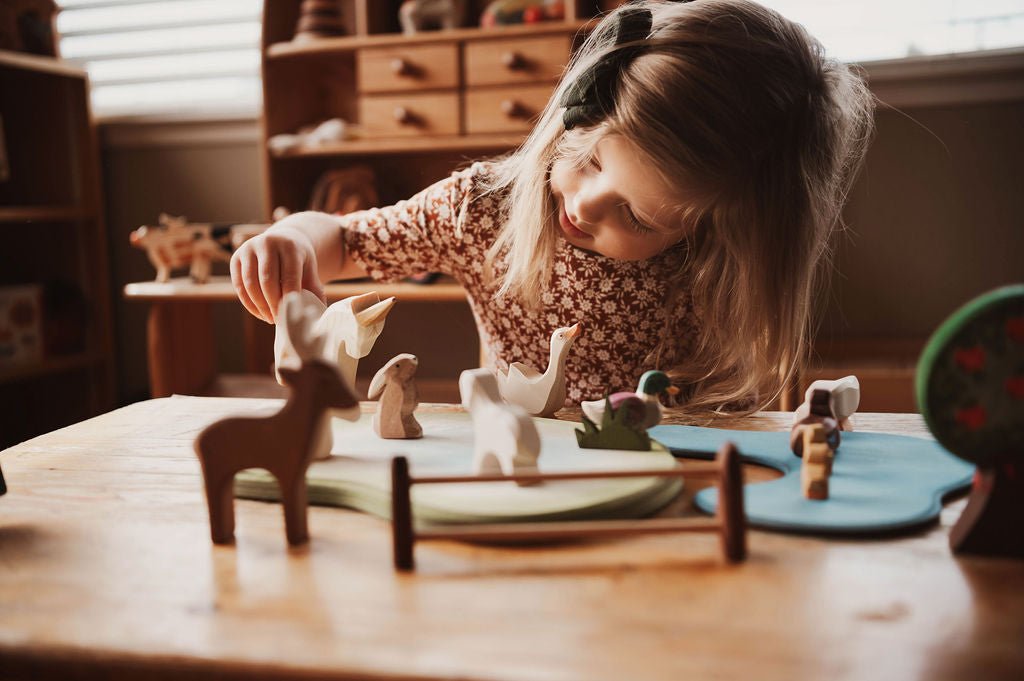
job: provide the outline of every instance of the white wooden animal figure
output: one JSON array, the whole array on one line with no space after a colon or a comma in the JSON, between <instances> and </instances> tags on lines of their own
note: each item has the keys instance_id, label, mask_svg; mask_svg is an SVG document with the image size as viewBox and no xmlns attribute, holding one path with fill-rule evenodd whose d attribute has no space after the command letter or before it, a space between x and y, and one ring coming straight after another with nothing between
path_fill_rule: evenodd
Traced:
<instances>
[{"instance_id":1,"label":"white wooden animal figure","mask_svg":"<svg viewBox=\"0 0 1024 681\"><path fill-rule=\"evenodd\" d=\"M354 380L355 367L352 367L352 380L347 377L344 370L335 360L337 352L331 350L333 341L328 333L320 325L323 319L324 304L314 295L306 291L288 293L279 304L275 341L275 354L279 338L288 346L287 358L284 365L279 362L275 365L277 379L281 385L287 385L286 369L299 367L304 362L321 359L336 367L352 393L356 395ZM315 458L322 461L329 458L333 443L331 429L327 428L322 433L323 440L315 449ZM357 407L343 410L333 409L329 414L353 422L359 419L360 411Z\"/></svg>"},{"instance_id":2,"label":"white wooden animal figure","mask_svg":"<svg viewBox=\"0 0 1024 681\"><path fill-rule=\"evenodd\" d=\"M413 415L418 402L418 397L414 378L418 364L417 356L403 352L387 362L374 376L368 389L368 399L378 399L378 407L373 419L373 427L378 436L385 439L414 439L422 437L422 427Z\"/></svg>"},{"instance_id":3,"label":"white wooden animal figure","mask_svg":"<svg viewBox=\"0 0 1024 681\"><path fill-rule=\"evenodd\" d=\"M505 404L501 399L494 374L488 369L464 370L460 376L459 384L462 406L471 414L474 431L474 452L473 467L477 475L503 474L507 475L535 471L541 448L540 437L535 424L527 413L520 406Z\"/></svg>"},{"instance_id":4,"label":"white wooden animal figure","mask_svg":"<svg viewBox=\"0 0 1024 681\"><path fill-rule=\"evenodd\" d=\"M405 0L399 10L399 17L403 33L412 34L427 30L442 29L451 29L461 27L464 21L466 5L465 0Z\"/></svg>"},{"instance_id":5,"label":"white wooden animal figure","mask_svg":"<svg viewBox=\"0 0 1024 681\"><path fill-rule=\"evenodd\" d=\"M328 307L309 291L293 292L302 297L302 305L313 320L311 332L325 337L323 357L338 364L344 378L354 387L359 359L368 355L384 327L386 317L395 303L395 298L391 297L382 301L376 292L350 297L334 303ZM298 362L289 336L290 330L285 326L278 324L276 328L274 351L276 368L294 366Z\"/></svg>"},{"instance_id":6,"label":"white wooden animal figure","mask_svg":"<svg viewBox=\"0 0 1024 681\"><path fill-rule=\"evenodd\" d=\"M794 423L805 417L810 411L806 411L816 390L823 390L829 392L829 407L841 430L848 431L853 430L851 418L859 406L860 394L860 387L858 377L850 375L839 379L831 380L820 379L812 382L805 393L805 401L798 408L794 414Z\"/></svg>"},{"instance_id":7,"label":"white wooden animal figure","mask_svg":"<svg viewBox=\"0 0 1024 681\"><path fill-rule=\"evenodd\" d=\"M802 456L803 440L802 432L806 427L817 424L824 426L828 444L834 452L840 446L840 430L853 430L851 418L859 404L859 380L853 375L835 380L815 380L808 388L805 394L805 400L794 412L790 441L791 448L796 456Z\"/></svg>"},{"instance_id":8,"label":"white wooden animal figure","mask_svg":"<svg viewBox=\"0 0 1024 681\"><path fill-rule=\"evenodd\" d=\"M260 417L245 416L225 418L210 425L197 436L194 446L202 467L210 521L212 541L217 544L232 543L234 535L233 482L236 473L247 468L265 468L278 479L285 516L287 540L293 545L308 541L306 471L313 460L329 455L331 444L330 409L358 410L358 400L334 364L316 358L322 351L323 338L303 333L308 324L300 305L288 307L286 299L281 306L286 324L293 326L293 336L299 356L315 358L302 361L298 369L283 369L281 373L291 392L283 408L273 415Z\"/></svg>"},{"instance_id":9,"label":"white wooden animal figure","mask_svg":"<svg viewBox=\"0 0 1024 681\"><path fill-rule=\"evenodd\" d=\"M551 336L549 360L546 370L542 373L525 364L517 362L510 364L507 372L497 371L497 377L500 393L507 403L520 405L531 415L549 417L565 406L566 393L565 376L565 365L568 353L580 332L580 323L567 327L563 327L555 330Z\"/></svg>"}]
</instances>

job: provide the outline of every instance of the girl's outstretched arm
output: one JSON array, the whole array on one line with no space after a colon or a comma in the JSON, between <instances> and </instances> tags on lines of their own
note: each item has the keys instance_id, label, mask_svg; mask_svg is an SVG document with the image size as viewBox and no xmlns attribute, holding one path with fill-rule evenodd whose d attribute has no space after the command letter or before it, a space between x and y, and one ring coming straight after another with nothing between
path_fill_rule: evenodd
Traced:
<instances>
[{"instance_id":1,"label":"girl's outstretched arm","mask_svg":"<svg viewBox=\"0 0 1024 681\"><path fill-rule=\"evenodd\" d=\"M240 301L252 315L273 324L280 299L289 292L305 288L324 300L323 282L337 279L367 276L361 266L345 257L339 218L325 213L302 212L290 215L275 224L264 233L245 242L233 255L230 265L231 279Z\"/></svg>"}]
</instances>

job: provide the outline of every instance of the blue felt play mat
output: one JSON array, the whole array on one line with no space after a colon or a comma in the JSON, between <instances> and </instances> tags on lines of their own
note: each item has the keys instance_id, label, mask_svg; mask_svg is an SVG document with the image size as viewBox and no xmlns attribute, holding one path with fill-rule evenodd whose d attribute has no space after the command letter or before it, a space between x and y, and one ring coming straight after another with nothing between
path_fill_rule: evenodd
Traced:
<instances>
[{"instance_id":1,"label":"blue felt play mat","mask_svg":"<svg viewBox=\"0 0 1024 681\"><path fill-rule=\"evenodd\" d=\"M943 496L970 486L975 467L950 454L934 441L913 437L874 433L844 432L834 463L828 501L805 500L800 489L800 460L790 452L788 432L756 432L667 425L651 428L648 433L678 456L710 459L721 444L728 440L736 444L743 459L781 471L784 475L778 479L745 485L744 503L749 524L757 527L806 533L841 534L877 533L916 526L938 517ZM695 502L702 511L714 513L717 502L717 488L707 488L696 494Z\"/></svg>"}]
</instances>

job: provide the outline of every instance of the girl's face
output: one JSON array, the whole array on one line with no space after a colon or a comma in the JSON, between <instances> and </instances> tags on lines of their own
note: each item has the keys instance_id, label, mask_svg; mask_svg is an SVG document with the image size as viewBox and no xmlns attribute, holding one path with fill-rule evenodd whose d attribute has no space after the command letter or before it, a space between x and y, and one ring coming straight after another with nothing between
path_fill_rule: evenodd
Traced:
<instances>
[{"instance_id":1,"label":"girl's face","mask_svg":"<svg viewBox=\"0 0 1024 681\"><path fill-rule=\"evenodd\" d=\"M580 168L564 157L553 164L550 175L550 186L559 206L559 225L561 235L572 245L618 260L644 260L656 255L679 242L684 236L678 206L679 187L669 187L632 144L619 135L607 135L598 142L592 158L586 167Z\"/></svg>"}]
</instances>

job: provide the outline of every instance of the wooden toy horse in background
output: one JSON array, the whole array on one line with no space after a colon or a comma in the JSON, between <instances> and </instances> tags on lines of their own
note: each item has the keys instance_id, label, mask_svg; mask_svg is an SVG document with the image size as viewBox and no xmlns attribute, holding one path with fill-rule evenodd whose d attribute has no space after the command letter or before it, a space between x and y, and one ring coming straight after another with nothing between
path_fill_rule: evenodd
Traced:
<instances>
[{"instance_id":1,"label":"wooden toy horse in background","mask_svg":"<svg viewBox=\"0 0 1024 681\"><path fill-rule=\"evenodd\" d=\"M459 382L462 405L471 414L474 430L474 472L478 475L511 474L535 471L541 447L541 441L535 423L521 406L504 404L494 375L488 368L462 371Z\"/></svg>"},{"instance_id":2,"label":"wooden toy horse in background","mask_svg":"<svg viewBox=\"0 0 1024 681\"><path fill-rule=\"evenodd\" d=\"M196 284L209 282L213 261L229 262L232 252L247 240L265 231L270 225L258 223L233 224L191 223L183 216L175 217L162 212L157 226L142 226L130 233L129 239L131 246L144 250L156 271L156 281L163 283L169 281L172 270L188 266L190 277ZM275 219L279 219L281 208L275 210Z\"/></svg>"},{"instance_id":3,"label":"wooden toy horse in background","mask_svg":"<svg viewBox=\"0 0 1024 681\"><path fill-rule=\"evenodd\" d=\"M354 390L358 361L369 353L384 327L386 317L395 303L395 298L391 297L382 301L376 292L350 297L337 302L328 307L308 290L288 294L301 297L297 304L301 305L307 325L303 332L323 337L324 343L321 357L337 364L344 378ZM279 323L276 328L274 348L275 368L279 383L283 384L280 373L282 367L293 366L297 363L291 329Z\"/></svg>"},{"instance_id":4,"label":"wooden toy horse in background","mask_svg":"<svg viewBox=\"0 0 1024 681\"><path fill-rule=\"evenodd\" d=\"M284 324L290 327L294 347L303 361L297 369L282 368L280 374L291 393L280 412L264 417L229 417L216 422L204 429L195 440L194 447L201 463L209 512L212 541L216 544L231 543L234 539L233 483L236 472L249 468L263 468L275 476L280 488L288 542L294 546L308 541L306 471L315 457L330 455L330 409L358 409L358 400L336 366L319 358L325 339L321 336L310 336L304 332L308 326L303 307L295 297L287 295L280 306Z\"/></svg>"}]
</instances>

